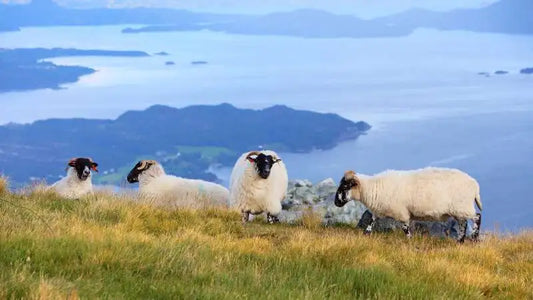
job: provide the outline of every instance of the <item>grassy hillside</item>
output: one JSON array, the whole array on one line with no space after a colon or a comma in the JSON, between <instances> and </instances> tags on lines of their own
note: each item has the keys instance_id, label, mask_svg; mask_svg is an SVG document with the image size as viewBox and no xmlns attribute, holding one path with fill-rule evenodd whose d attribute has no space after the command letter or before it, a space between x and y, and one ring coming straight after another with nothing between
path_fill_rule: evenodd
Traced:
<instances>
[{"instance_id":1,"label":"grassy hillside","mask_svg":"<svg viewBox=\"0 0 533 300\"><path fill-rule=\"evenodd\" d=\"M316 218L309 214L300 225L266 225L261 219L243 226L236 212L221 210L194 211L188 210L171 211L103 194L76 201L62 200L55 195L43 192L29 193L25 196L8 194L1 181L0 188L0 299L23 298L57 299L96 298L126 299L225 298L306 298L313 299L336 298L404 298L427 299L492 297L497 298L533 299L533 232L502 238L488 236L479 244L466 243L460 246L453 241L418 236L407 241L400 233L363 236L361 232L348 227L322 227Z\"/></svg>"}]
</instances>

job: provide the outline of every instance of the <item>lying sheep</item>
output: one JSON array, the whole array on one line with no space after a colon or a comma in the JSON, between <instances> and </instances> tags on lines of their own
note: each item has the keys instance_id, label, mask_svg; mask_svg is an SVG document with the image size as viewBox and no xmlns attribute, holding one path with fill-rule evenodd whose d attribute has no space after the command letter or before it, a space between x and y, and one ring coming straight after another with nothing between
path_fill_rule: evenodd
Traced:
<instances>
[{"instance_id":1,"label":"lying sheep","mask_svg":"<svg viewBox=\"0 0 533 300\"><path fill-rule=\"evenodd\" d=\"M266 150L262 151L254 151L242 154L235 164L230 179L230 205L239 209L242 214L242 220L244 224L249 221L250 214L257 215L266 212L268 222L271 223L279 222L278 215L281 211L281 201L285 198L288 184L288 178L287 171L284 164L274 151Z\"/></svg>"},{"instance_id":2,"label":"lying sheep","mask_svg":"<svg viewBox=\"0 0 533 300\"><path fill-rule=\"evenodd\" d=\"M228 207L229 191L221 185L201 180L187 179L166 174L163 168L158 162L151 160L142 160L137 163L129 173L126 180L130 183L139 182L139 191L142 196L149 198L155 201L159 204L164 204L175 207L188 207L192 208L220 206L221 207Z\"/></svg>"},{"instance_id":3,"label":"lying sheep","mask_svg":"<svg viewBox=\"0 0 533 300\"><path fill-rule=\"evenodd\" d=\"M465 173L456 169L434 168L425 168L411 171L386 171L377 175L368 177L358 176L354 171L347 171L341 181L335 196L335 205L341 207L351 200L358 200L368 207L377 217L390 217L404 223L402 228L407 236L411 237L409 225L411 219L420 220L443 221L450 217L456 218L461 229L458 239L461 243L465 240L467 220L470 219L474 221L473 227L472 240L478 240L481 221L481 214L475 212L474 201L481 212L482 207L479 193L480 189L477 181ZM372 230L373 221L366 228L365 233L370 234Z\"/></svg>"},{"instance_id":4,"label":"lying sheep","mask_svg":"<svg viewBox=\"0 0 533 300\"><path fill-rule=\"evenodd\" d=\"M56 192L64 198L73 199L79 198L87 194L93 193L93 188L91 180L91 170L98 172L97 167L99 165L90 158L73 158L68 162L67 171L67 176L56 182L48 188L48 189Z\"/></svg>"}]
</instances>

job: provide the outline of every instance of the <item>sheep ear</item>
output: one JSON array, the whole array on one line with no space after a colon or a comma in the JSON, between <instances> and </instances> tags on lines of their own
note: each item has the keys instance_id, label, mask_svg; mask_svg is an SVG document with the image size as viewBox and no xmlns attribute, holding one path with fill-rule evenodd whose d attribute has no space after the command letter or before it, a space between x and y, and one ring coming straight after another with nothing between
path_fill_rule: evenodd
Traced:
<instances>
[{"instance_id":1,"label":"sheep ear","mask_svg":"<svg viewBox=\"0 0 533 300\"><path fill-rule=\"evenodd\" d=\"M282 159L278 158L274 160L274 163L277 163L282 161Z\"/></svg>"},{"instance_id":2,"label":"sheep ear","mask_svg":"<svg viewBox=\"0 0 533 300\"><path fill-rule=\"evenodd\" d=\"M257 151L252 151L251 153L250 151L246 157L246 161L247 159L248 161L254 163L256 159L259 154L259 152Z\"/></svg>"},{"instance_id":3,"label":"sheep ear","mask_svg":"<svg viewBox=\"0 0 533 300\"><path fill-rule=\"evenodd\" d=\"M75 167L77 159L75 158L73 158L69 160L68 165L68 166L73 167Z\"/></svg>"}]
</instances>

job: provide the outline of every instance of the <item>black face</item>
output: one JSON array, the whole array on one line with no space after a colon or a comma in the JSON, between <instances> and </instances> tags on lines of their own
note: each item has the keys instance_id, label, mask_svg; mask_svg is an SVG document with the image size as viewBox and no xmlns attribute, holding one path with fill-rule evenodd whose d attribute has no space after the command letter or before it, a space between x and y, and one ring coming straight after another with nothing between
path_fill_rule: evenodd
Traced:
<instances>
[{"instance_id":1,"label":"black face","mask_svg":"<svg viewBox=\"0 0 533 300\"><path fill-rule=\"evenodd\" d=\"M77 175L77 176L81 181L86 180L89 176L91 172L91 170L98 172L97 168L98 164L92 161L91 159L87 158L78 158L71 160L68 165L71 167L75 168Z\"/></svg>"},{"instance_id":2,"label":"black face","mask_svg":"<svg viewBox=\"0 0 533 300\"><path fill-rule=\"evenodd\" d=\"M254 158L250 158L248 159L256 163L256 170L259 176L264 179L267 179L269 176L273 165L280 160L276 160L270 155L266 155L262 153L260 153Z\"/></svg>"},{"instance_id":3,"label":"black face","mask_svg":"<svg viewBox=\"0 0 533 300\"><path fill-rule=\"evenodd\" d=\"M352 187L356 186L356 182L355 179L346 180L343 176L340 183L335 196L335 200L334 202L337 207L341 207L345 205L350 199L347 198L347 193Z\"/></svg>"},{"instance_id":4,"label":"black face","mask_svg":"<svg viewBox=\"0 0 533 300\"><path fill-rule=\"evenodd\" d=\"M139 175L146 170L153 164L149 163L145 163L143 167L142 168L140 167L144 164L143 163L142 161L139 161L133 168L129 173L127 176L127 181L130 183L135 183L139 181Z\"/></svg>"}]
</instances>

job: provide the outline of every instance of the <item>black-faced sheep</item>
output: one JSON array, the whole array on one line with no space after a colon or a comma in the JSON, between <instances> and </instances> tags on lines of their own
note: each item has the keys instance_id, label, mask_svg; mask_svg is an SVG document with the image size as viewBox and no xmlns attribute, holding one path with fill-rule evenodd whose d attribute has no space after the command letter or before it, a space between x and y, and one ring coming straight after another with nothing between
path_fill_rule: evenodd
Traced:
<instances>
[{"instance_id":1,"label":"black-faced sheep","mask_svg":"<svg viewBox=\"0 0 533 300\"><path fill-rule=\"evenodd\" d=\"M68 162L67 171L67 176L56 182L48 188L54 191L65 198L72 199L80 198L85 195L93 193L93 188L91 180L91 171L95 171L98 172L97 167L99 165L90 158L73 158Z\"/></svg>"},{"instance_id":2,"label":"black-faced sheep","mask_svg":"<svg viewBox=\"0 0 533 300\"><path fill-rule=\"evenodd\" d=\"M249 220L250 214L257 215L266 212L268 223L279 222L278 215L281 211L281 201L285 198L288 184L288 177L286 167L277 154L273 151L267 150L261 151L254 151L242 154L235 164L230 179L230 203L232 207L236 207L242 214L242 220L244 224Z\"/></svg>"},{"instance_id":3,"label":"black-faced sheep","mask_svg":"<svg viewBox=\"0 0 533 300\"><path fill-rule=\"evenodd\" d=\"M129 173L126 180L130 183L139 182L139 192L143 196L154 200L156 204L178 207L200 208L203 207L228 207L229 191L221 185L201 180L188 179L166 174L163 168L158 162L151 160L142 160L137 163Z\"/></svg>"},{"instance_id":4,"label":"black-faced sheep","mask_svg":"<svg viewBox=\"0 0 533 300\"><path fill-rule=\"evenodd\" d=\"M361 202L365 205L378 217L390 217L404 223L403 229L407 236L411 236L409 224L411 219L420 220L443 221L450 217L456 218L461 228L458 240L463 243L466 233L467 220L473 220L473 228L472 239L478 240L481 221L481 214L475 211L474 202L481 212L480 190L477 181L465 173L457 169L435 168L425 168L411 171L397 171L391 170L372 176L360 176L352 171L347 171L341 181L335 197L335 204L340 207L344 205L350 200L356 200ZM369 224L364 233L371 233L373 224Z\"/></svg>"}]
</instances>

